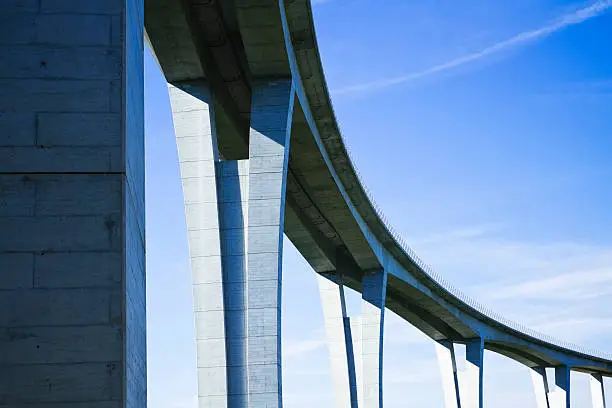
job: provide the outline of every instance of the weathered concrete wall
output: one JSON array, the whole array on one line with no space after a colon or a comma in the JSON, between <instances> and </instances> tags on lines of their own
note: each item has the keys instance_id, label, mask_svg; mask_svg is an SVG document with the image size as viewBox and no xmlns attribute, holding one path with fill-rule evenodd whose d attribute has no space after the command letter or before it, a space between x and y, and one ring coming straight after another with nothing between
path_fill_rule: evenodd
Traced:
<instances>
[{"instance_id":1,"label":"weathered concrete wall","mask_svg":"<svg viewBox=\"0 0 612 408\"><path fill-rule=\"evenodd\" d=\"M146 406L145 286L144 233L144 180L142 0L3 0L0 17L0 233L0 407L46 406L109 408Z\"/></svg>"}]
</instances>

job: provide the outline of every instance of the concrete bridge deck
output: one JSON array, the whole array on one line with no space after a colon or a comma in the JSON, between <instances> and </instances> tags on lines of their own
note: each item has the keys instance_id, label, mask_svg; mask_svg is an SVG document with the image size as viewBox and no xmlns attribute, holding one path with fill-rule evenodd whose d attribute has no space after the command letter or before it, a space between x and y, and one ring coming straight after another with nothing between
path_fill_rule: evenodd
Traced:
<instances>
[{"instance_id":1,"label":"concrete bridge deck","mask_svg":"<svg viewBox=\"0 0 612 408\"><path fill-rule=\"evenodd\" d=\"M250 93L252 81L270 78L292 78L298 99L293 116L285 214L285 233L317 273L332 277L341 269L347 286L360 291L360 277L365 271L383 268L388 272L387 307L417 327L433 339L460 342L482 336L486 348L532 366L569 364L576 370L592 373L612 374L611 356L582 349L534 332L506 320L462 295L430 270L407 246L385 221L384 217L361 182L340 132L327 87L317 44L311 8L307 0L280 1L260 1L211 2L187 1L184 10L177 1L148 0L146 4L146 28L155 53L169 82L179 87L205 82L218 93L223 112L219 115L224 135L218 139L220 152L226 159L247 158ZM384 143L384 135L372 135L372 143Z\"/></svg>"}]
</instances>

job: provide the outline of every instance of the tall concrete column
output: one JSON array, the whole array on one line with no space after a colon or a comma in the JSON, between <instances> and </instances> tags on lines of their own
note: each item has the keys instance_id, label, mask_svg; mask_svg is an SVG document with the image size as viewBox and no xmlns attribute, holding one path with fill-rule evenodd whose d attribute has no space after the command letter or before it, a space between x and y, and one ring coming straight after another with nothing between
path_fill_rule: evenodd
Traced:
<instances>
[{"instance_id":1,"label":"tall concrete column","mask_svg":"<svg viewBox=\"0 0 612 408\"><path fill-rule=\"evenodd\" d=\"M483 408L483 374L484 352L484 344L482 339L478 338L467 341L465 345L466 349L466 364L465 371L459 372L459 381L460 393L462 404L462 408Z\"/></svg>"},{"instance_id":2,"label":"tall concrete column","mask_svg":"<svg viewBox=\"0 0 612 408\"><path fill-rule=\"evenodd\" d=\"M335 407L342 408L357 408L357 386L356 382L354 353L350 319L347 315L343 285L341 276L336 276L339 282L335 282L318 274L319 287L324 316L325 326L331 365L332 378L334 389Z\"/></svg>"},{"instance_id":3,"label":"tall concrete column","mask_svg":"<svg viewBox=\"0 0 612 408\"><path fill-rule=\"evenodd\" d=\"M549 400L549 383L546 371L544 367L533 367L530 371L534 391L536 400L537 408L551 408Z\"/></svg>"},{"instance_id":4,"label":"tall concrete column","mask_svg":"<svg viewBox=\"0 0 612 408\"><path fill-rule=\"evenodd\" d=\"M383 408L382 379L384 316L387 280L387 273L383 270L365 272L362 278L362 305L361 334L362 378L363 408Z\"/></svg>"},{"instance_id":5,"label":"tall concrete column","mask_svg":"<svg viewBox=\"0 0 612 408\"><path fill-rule=\"evenodd\" d=\"M555 368L555 388L549 394L549 401L551 408L570 408L570 375L571 371L568 366L559 366Z\"/></svg>"},{"instance_id":6,"label":"tall concrete column","mask_svg":"<svg viewBox=\"0 0 612 408\"><path fill-rule=\"evenodd\" d=\"M117 408L146 406L145 274L143 60L143 0L89 0L85 1L21 0L0 2L0 234L0 407L27 407Z\"/></svg>"},{"instance_id":7,"label":"tall concrete column","mask_svg":"<svg viewBox=\"0 0 612 408\"><path fill-rule=\"evenodd\" d=\"M363 370L362 340L362 317L360 316L350 318L350 328L353 341L353 351L355 371L355 377L357 400L357 407L363 407L363 399L364 395L363 388L364 381Z\"/></svg>"},{"instance_id":8,"label":"tall concrete column","mask_svg":"<svg viewBox=\"0 0 612 408\"><path fill-rule=\"evenodd\" d=\"M604 385L602 376L598 374L590 374L590 387L592 403L592 408L606 408L605 394L604 389Z\"/></svg>"},{"instance_id":9,"label":"tall concrete column","mask_svg":"<svg viewBox=\"0 0 612 408\"><path fill-rule=\"evenodd\" d=\"M252 85L251 124L249 142L249 175L247 289L249 408L273 408L282 406L281 345L281 282L282 248L284 229L286 182L289 158L291 126L295 93L290 80L284 81L257 82Z\"/></svg>"},{"instance_id":10,"label":"tall concrete column","mask_svg":"<svg viewBox=\"0 0 612 408\"><path fill-rule=\"evenodd\" d=\"M436 342L436 351L438 362L440 368L446 408L483 408L483 382L484 344L482 339L473 339L465 342L466 352L466 369L460 372L457 368L454 345L451 341Z\"/></svg>"},{"instance_id":11,"label":"tall concrete column","mask_svg":"<svg viewBox=\"0 0 612 408\"><path fill-rule=\"evenodd\" d=\"M193 281L198 359L199 406L240 408L281 407L280 308L282 245L285 189L294 94L291 81L254 82L249 143L249 158L244 160L223 161L218 152L217 135L214 119L214 100L206 83L192 84L181 89L171 86L170 91L180 163L186 210Z\"/></svg>"},{"instance_id":12,"label":"tall concrete column","mask_svg":"<svg viewBox=\"0 0 612 408\"><path fill-rule=\"evenodd\" d=\"M445 408L460 408L460 401L458 377L457 366L453 342L447 341L435 342L436 354L441 376L445 406Z\"/></svg>"},{"instance_id":13,"label":"tall concrete column","mask_svg":"<svg viewBox=\"0 0 612 408\"><path fill-rule=\"evenodd\" d=\"M549 377L545 367L535 367L531 369L531 375L538 408L570 408L570 368L566 366L559 366L555 368L554 383Z\"/></svg>"}]
</instances>

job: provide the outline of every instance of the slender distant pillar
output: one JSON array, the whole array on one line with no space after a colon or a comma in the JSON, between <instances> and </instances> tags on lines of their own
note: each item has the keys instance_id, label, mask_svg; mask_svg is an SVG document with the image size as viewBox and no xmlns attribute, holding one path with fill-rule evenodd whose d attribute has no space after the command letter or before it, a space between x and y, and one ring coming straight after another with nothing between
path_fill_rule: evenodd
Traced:
<instances>
[{"instance_id":1,"label":"slender distant pillar","mask_svg":"<svg viewBox=\"0 0 612 408\"><path fill-rule=\"evenodd\" d=\"M444 394L445 408L483 408L483 378L484 356L484 344L482 339L479 338L465 341L466 351L466 367L464 371L458 371L455 357L454 344L450 341L436 342L436 352L439 366L441 371L441 375Z\"/></svg>"},{"instance_id":2,"label":"slender distant pillar","mask_svg":"<svg viewBox=\"0 0 612 408\"><path fill-rule=\"evenodd\" d=\"M342 408L357 408L357 390L353 342L350 319L347 315L345 302L344 289L341 276L335 276L340 281L337 283L325 277L318 275L320 293L322 302L328 346L330 356L332 377L334 389L335 407Z\"/></svg>"},{"instance_id":3,"label":"slender distant pillar","mask_svg":"<svg viewBox=\"0 0 612 408\"><path fill-rule=\"evenodd\" d=\"M453 343L448 341L435 342L436 354L441 376L445 406L445 408L460 408L460 402L458 376L454 347Z\"/></svg>"},{"instance_id":4,"label":"slender distant pillar","mask_svg":"<svg viewBox=\"0 0 612 408\"><path fill-rule=\"evenodd\" d=\"M592 408L606 408L605 394L604 389L604 385L602 376L598 374L590 374L590 387L592 403Z\"/></svg>"},{"instance_id":5,"label":"slender distant pillar","mask_svg":"<svg viewBox=\"0 0 612 408\"><path fill-rule=\"evenodd\" d=\"M570 375L571 369L567 366L559 366L555 368L555 388L549 391L549 400L550 408L570 408Z\"/></svg>"},{"instance_id":6,"label":"slender distant pillar","mask_svg":"<svg viewBox=\"0 0 612 408\"><path fill-rule=\"evenodd\" d=\"M364 394L363 389L363 366L362 343L362 317L360 316L350 318L350 326L353 343L353 354L355 362L355 376L357 399L357 407L363 407L363 398Z\"/></svg>"},{"instance_id":7,"label":"slender distant pillar","mask_svg":"<svg viewBox=\"0 0 612 408\"><path fill-rule=\"evenodd\" d=\"M170 91L180 163L186 211L193 282L198 358L199 406L203 408L281 408L280 308L282 243L285 189L294 94L291 81L254 82L252 89L251 127L249 137L249 158L244 160L223 161L218 152L217 135L214 119L214 100L206 83L192 84L181 89L170 85Z\"/></svg>"},{"instance_id":8,"label":"slender distant pillar","mask_svg":"<svg viewBox=\"0 0 612 408\"><path fill-rule=\"evenodd\" d=\"M555 370L554 384L551 388L552 381L548 375L545 367L532 367L531 374L537 405L538 408L570 408L570 375L571 371L569 367L565 366L557 366Z\"/></svg>"},{"instance_id":9,"label":"slender distant pillar","mask_svg":"<svg viewBox=\"0 0 612 408\"><path fill-rule=\"evenodd\" d=\"M8 408L39 407L146 408L146 312L144 159L143 0L1 0L0 9L0 406Z\"/></svg>"},{"instance_id":10,"label":"slender distant pillar","mask_svg":"<svg viewBox=\"0 0 612 408\"><path fill-rule=\"evenodd\" d=\"M361 324L362 372L363 408L382 408L383 404L382 379L384 316L387 280L387 276L384 270L365 272L362 278L362 317Z\"/></svg>"},{"instance_id":11,"label":"slender distant pillar","mask_svg":"<svg viewBox=\"0 0 612 408\"><path fill-rule=\"evenodd\" d=\"M462 408L483 408L483 375L484 347L483 340L479 338L466 341L466 368L464 372L460 372L459 377L460 394L462 401Z\"/></svg>"},{"instance_id":12,"label":"slender distant pillar","mask_svg":"<svg viewBox=\"0 0 612 408\"><path fill-rule=\"evenodd\" d=\"M536 400L537 408L551 408L549 401L549 384L545 368L543 367L533 367L530 371Z\"/></svg>"}]
</instances>

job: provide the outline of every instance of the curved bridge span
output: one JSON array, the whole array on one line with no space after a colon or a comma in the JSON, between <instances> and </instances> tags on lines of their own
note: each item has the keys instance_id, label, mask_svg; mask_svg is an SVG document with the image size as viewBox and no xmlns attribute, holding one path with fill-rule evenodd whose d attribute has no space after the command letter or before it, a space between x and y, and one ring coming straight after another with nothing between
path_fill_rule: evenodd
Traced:
<instances>
[{"instance_id":1,"label":"curved bridge span","mask_svg":"<svg viewBox=\"0 0 612 408\"><path fill-rule=\"evenodd\" d=\"M570 407L570 370L591 374L593 407L604 408L602 376L612 376L612 355L588 350L548 337L504 318L461 293L425 264L390 226L362 182L342 138L328 92L317 44L309 0L182 0L149 0L145 2L146 29L151 47L169 83L185 199L193 277L198 349L199 407L281 407L280 310L282 235L284 231L319 276L331 357L337 407L382 407L382 342L385 308L393 311L434 340L441 370L447 407L482 407L484 349L499 353L530 367L539 407ZM347 316L344 300L344 286L362 292L363 308L360 320ZM457 373L454 344L466 345L467 370ZM554 380L547 378L546 368L555 368Z\"/></svg>"}]
</instances>

